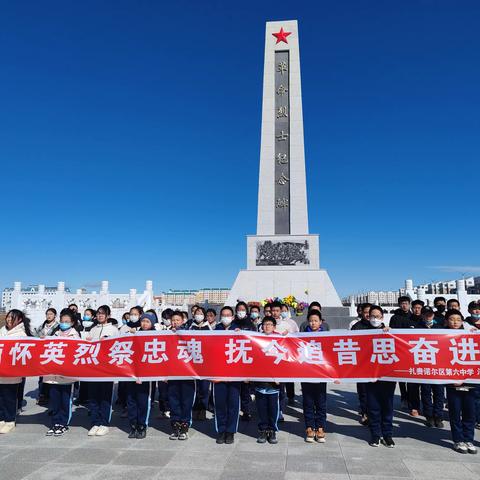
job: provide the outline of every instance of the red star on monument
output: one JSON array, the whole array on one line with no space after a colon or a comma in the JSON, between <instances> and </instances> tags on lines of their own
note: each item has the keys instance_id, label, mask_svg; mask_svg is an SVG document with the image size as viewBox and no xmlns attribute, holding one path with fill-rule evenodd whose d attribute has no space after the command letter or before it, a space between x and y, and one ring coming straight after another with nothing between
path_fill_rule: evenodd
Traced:
<instances>
[{"instance_id":1,"label":"red star on monument","mask_svg":"<svg viewBox=\"0 0 480 480\"><path fill-rule=\"evenodd\" d=\"M283 27L281 27L280 31L276 33L271 34L276 37L277 40L276 43L277 44L281 42L287 43L288 45L287 37L293 32L285 32L283 29Z\"/></svg>"}]
</instances>

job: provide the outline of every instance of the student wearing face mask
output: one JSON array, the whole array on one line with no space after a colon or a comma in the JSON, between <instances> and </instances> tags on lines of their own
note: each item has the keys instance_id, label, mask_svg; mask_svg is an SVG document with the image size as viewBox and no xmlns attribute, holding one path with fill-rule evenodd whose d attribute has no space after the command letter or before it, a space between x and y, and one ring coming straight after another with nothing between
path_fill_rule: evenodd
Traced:
<instances>
[{"instance_id":1,"label":"student wearing face mask","mask_svg":"<svg viewBox=\"0 0 480 480\"><path fill-rule=\"evenodd\" d=\"M44 383L49 384L49 408L51 412L52 427L46 432L46 436L62 436L68 431L72 413L72 403L74 379L56 375L44 376ZM79 334L75 328L77 321L76 315L69 309L64 309L60 314L60 323L54 335L60 338L69 338L76 339L80 338Z\"/></svg>"},{"instance_id":2,"label":"student wearing face mask","mask_svg":"<svg viewBox=\"0 0 480 480\"><path fill-rule=\"evenodd\" d=\"M192 414L194 420L206 420L206 413L208 409L209 396L210 392L210 381L206 380L195 380L196 386L196 396ZM207 319L207 313L205 309L199 306L196 309L194 314L193 321L190 325L189 330L196 330L211 331L210 324Z\"/></svg>"},{"instance_id":3,"label":"student wearing face mask","mask_svg":"<svg viewBox=\"0 0 480 480\"><path fill-rule=\"evenodd\" d=\"M238 381L213 381L213 392L215 423L217 434L216 444L230 444L234 443L234 436L237 431L239 418L241 390L243 383ZM230 306L224 306L220 312L220 323L217 324L216 331L234 331L233 325L234 323L234 311Z\"/></svg>"},{"instance_id":4,"label":"student wearing face mask","mask_svg":"<svg viewBox=\"0 0 480 480\"><path fill-rule=\"evenodd\" d=\"M258 331L261 324L260 309L260 307L256 305L251 305L250 308L249 315L257 330Z\"/></svg>"},{"instance_id":5,"label":"student wearing face mask","mask_svg":"<svg viewBox=\"0 0 480 480\"><path fill-rule=\"evenodd\" d=\"M169 436L170 440L179 440L183 441L189 438L188 432L192 422L192 411L196 393L195 380L168 380L168 403L170 407L170 415L172 432ZM184 317L181 311L174 311L171 317L171 325L169 329L174 332L178 331L185 330Z\"/></svg>"},{"instance_id":6,"label":"student wearing face mask","mask_svg":"<svg viewBox=\"0 0 480 480\"><path fill-rule=\"evenodd\" d=\"M129 312L129 321L128 319L127 325L129 328L136 329L140 328L140 317L144 312L143 308L141 306L137 305L137 306L131 308Z\"/></svg>"},{"instance_id":7,"label":"student wearing face mask","mask_svg":"<svg viewBox=\"0 0 480 480\"><path fill-rule=\"evenodd\" d=\"M191 307L191 316L189 319L188 312L184 312L185 315L186 313L186 316L184 324L185 329L190 329L191 325L195 322L195 317L196 311L200 306L196 304Z\"/></svg>"},{"instance_id":8,"label":"student wearing face mask","mask_svg":"<svg viewBox=\"0 0 480 480\"><path fill-rule=\"evenodd\" d=\"M371 438L369 445L373 447L378 447L381 443L389 448L393 448L395 444L393 440L393 402L396 383L378 380L366 384L367 400L367 412ZM388 331L383 322L383 310L378 306L375 305L370 307L368 323L365 318L353 325L352 330L381 330Z\"/></svg>"},{"instance_id":9,"label":"student wearing face mask","mask_svg":"<svg viewBox=\"0 0 480 480\"><path fill-rule=\"evenodd\" d=\"M469 303L468 308L469 316L465 318L465 322L469 323L472 326L478 329L480 329L480 300L478 301L473 301Z\"/></svg>"},{"instance_id":10,"label":"student wearing face mask","mask_svg":"<svg viewBox=\"0 0 480 480\"><path fill-rule=\"evenodd\" d=\"M287 305L283 304L281 306L281 315L280 313L281 318L280 322L276 327L277 331L282 334L295 333L299 332L299 328L296 322L292 318L290 309Z\"/></svg>"},{"instance_id":11,"label":"student wearing face mask","mask_svg":"<svg viewBox=\"0 0 480 480\"><path fill-rule=\"evenodd\" d=\"M77 324L81 324L82 328L76 330L80 332L80 336L87 334L96 324L96 310L90 308L85 309L80 322L77 322ZM78 389L76 397L74 401L74 405L88 405L88 385L86 382L82 381L78 383Z\"/></svg>"},{"instance_id":12,"label":"student wearing face mask","mask_svg":"<svg viewBox=\"0 0 480 480\"><path fill-rule=\"evenodd\" d=\"M445 401L445 389L444 385L438 384L420 384L421 400L423 412L426 419L425 425L428 427L432 427L443 428L443 420L442 420ZM435 313L431 307L426 306L422 308L422 319L419 323L418 328L427 329L438 329L443 327L434 323L434 319Z\"/></svg>"},{"instance_id":13,"label":"student wearing face mask","mask_svg":"<svg viewBox=\"0 0 480 480\"><path fill-rule=\"evenodd\" d=\"M109 381L103 381L99 382L88 382L88 392L91 427L88 432L88 436L103 436L108 434L112 411L113 386L113 382ZM111 311L109 305L101 305L97 311L97 324L88 332L83 332L84 338L89 341L97 341L103 338L114 337L119 335L118 328L109 322Z\"/></svg>"},{"instance_id":14,"label":"student wearing face mask","mask_svg":"<svg viewBox=\"0 0 480 480\"><path fill-rule=\"evenodd\" d=\"M133 439L143 439L146 437L152 400L152 386L153 382L138 381L119 382L126 384L127 400L127 409L130 426L130 430L128 438ZM140 326L137 332L150 332L158 330L158 317L152 312L146 312L140 316Z\"/></svg>"},{"instance_id":15,"label":"student wearing face mask","mask_svg":"<svg viewBox=\"0 0 480 480\"><path fill-rule=\"evenodd\" d=\"M87 308L84 312L81 323L82 323L83 331L89 332L88 331L96 325L96 313L95 309Z\"/></svg>"},{"instance_id":16,"label":"student wearing face mask","mask_svg":"<svg viewBox=\"0 0 480 480\"><path fill-rule=\"evenodd\" d=\"M445 322L446 301L445 297L435 297L434 300L434 306L435 312L434 323L440 325L444 328Z\"/></svg>"},{"instance_id":17,"label":"student wearing face mask","mask_svg":"<svg viewBox=\"0 0 480 480\"><path fill-rule=\"evenodd\" d=\"M236 304L235 310L235 315L232 326L233 329L239 330L256 331L256 328L252 320L248 314L248 306L245 302L241 301Z\"/></svg>"},{"instance_id":18,"label":"student wearing face mask","mask_svg":"<svg viewBox=\"0 0 480 480\"><path fill-rule=\"evenodd\" d=\"M254 323L248 315L248 306L244 301L239 301L235 308L235 316L232 325L232 329L236 330L257 331L257 329ZM242 415L241 417L242 421L248 421L252 418L251 413L252 397L251 399L252 387L248 382L242 382L241 387L241 407Z\"/></svg>"}]
</instances>

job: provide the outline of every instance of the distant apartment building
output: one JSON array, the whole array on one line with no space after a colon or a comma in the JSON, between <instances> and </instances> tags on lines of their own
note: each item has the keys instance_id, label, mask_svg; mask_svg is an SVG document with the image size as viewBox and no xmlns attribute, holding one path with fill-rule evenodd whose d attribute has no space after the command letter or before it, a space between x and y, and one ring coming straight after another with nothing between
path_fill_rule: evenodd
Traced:
<instances>
[{"instance_id":1,"label":"distant apartment building","mask_svg":"<svg viewBox=\"0 0 480 480\"><path fill-rule=\"evenodd\" d=\"M197 303L202 303L223 304L226 302L230 290L226 288L204 288L199 290L185 289L171 289L155 297L159 300L160 304L167 305L189 305Z\"/></svg>"}]
</instances>

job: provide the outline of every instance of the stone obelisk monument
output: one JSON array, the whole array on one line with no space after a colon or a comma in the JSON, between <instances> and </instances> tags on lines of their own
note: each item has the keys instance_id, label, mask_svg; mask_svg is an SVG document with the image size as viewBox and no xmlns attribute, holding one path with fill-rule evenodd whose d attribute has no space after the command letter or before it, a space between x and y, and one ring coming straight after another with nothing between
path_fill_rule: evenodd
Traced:
<instances>
[{"instance_id":1,"label":"stone obelisk monument","mask_svg":"<svg viewBox=\"0 0 480 480\"><path fill-rule=\"evenodd\" d=\"M307 301L319 300L323 306L336 307L343 305L326 271L319 268L319 235L309 234L308 221L300 67L298 29L297 21L266 22L262 118L257 229L257 235L247 237L247 269L240 271L230 293L227 304L232 305L239 299L247 301L259 301L270 297L294 295L298 300Z\"/></svg>"}]
</instances>

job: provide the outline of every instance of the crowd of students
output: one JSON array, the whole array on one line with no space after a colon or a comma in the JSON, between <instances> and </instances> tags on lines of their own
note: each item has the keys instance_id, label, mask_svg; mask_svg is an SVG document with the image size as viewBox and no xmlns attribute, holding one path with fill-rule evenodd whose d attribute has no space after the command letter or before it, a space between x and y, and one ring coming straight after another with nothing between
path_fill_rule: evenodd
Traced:
<instances>
[{"instance_id":1,"label":"crowd of students","mask_svg":"<svg viewBox=\"0 0 480 480\"><path fill-rule=\"evenodd\" d=\"M187 440L192 420L205 420L207 410L214 414L217 444L232 444L240 420L252 420L252 399L254 395L258 425L258 443L277 443L278 423L282 421L284 407L295 402L294 383L192 380L150 382L126 381L118 383L117 402L123 408L122 417L128 417L130 425L129 439L142 439L146 437L152 403L158 397L160 416L171 419L171 440ZM266 335L295 333L301 331L320 335L331 328L322 318L321 305L317 302L310 303L305 321L299 326L291 316L289 307L279 302L269 303L262 308L239 301L235 307L225 306L220 310L218 321L216 311L195 304L190 312L165 309L159 318L154 310L144 311L139 305L124 314L120 323L111 317L110 307L103 305L96 310L86 309L82 318L75 303L58 313L52 308L47 309L44 323L36 331L31 331L29 319L19 310L8 311L5 325L0 331L0 337L49 336L80 338L93 341L108 337L134 334L138 331L167 330L235 330L258 331ZM423 411L426 427L442 428L446 402L454 450L460 453L478 453L473 443L475 428L480 428L480 386L464 383L440 385L434 384L400 383L402 405L416 418ZM114 381L87 382L60 376L49 375L39 379L38 405L47 406L52 421L46 436L62 436L68 431L72 413L72 403L88 406L91 423L88 436L103 436L109 432L114 394ZM418 299L412 302L408 297L399 297L399 308L388 322L384 320L384 312L381 307L367 303L358 306L358 318L350 322L350 330L381 330L413 328L480 329L480 302L471 302L468 308L470 315L464 319L457 301L436 297L433 310ZM393 426L395 382L376 381L357 384L360 423L370 428L370 446L394 447ZM310 383L301 382L305 442L326 442L327 392L326 382ZM0 380L0 434L11 433L15 428L16 416L23 400L24 378L3 376Z\"/></svg>"}]
</instances>

